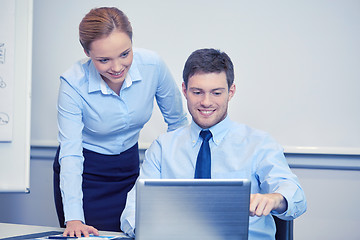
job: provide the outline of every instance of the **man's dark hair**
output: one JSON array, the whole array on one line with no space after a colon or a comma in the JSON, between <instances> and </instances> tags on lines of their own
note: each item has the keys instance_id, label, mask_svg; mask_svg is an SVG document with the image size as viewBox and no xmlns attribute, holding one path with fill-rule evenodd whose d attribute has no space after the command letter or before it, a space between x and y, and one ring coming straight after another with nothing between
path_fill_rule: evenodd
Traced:
<instances>
[{"instance_id":1,"label":"man's dark hair","mask_svg":"<svg viewBox=\"0 0 360 240\"><path fill-rule=\"evenodd\" d=\"M216 73L225 72L229 89L232 84L233 84L234 80L234 74L233 63L229 57L226 53L219 50L213 49L200 49L193 52L188 58L185 64L183 72L183 80L187 89L188 79L194 75L200 73Z\"/></svg>"}]
</instances>

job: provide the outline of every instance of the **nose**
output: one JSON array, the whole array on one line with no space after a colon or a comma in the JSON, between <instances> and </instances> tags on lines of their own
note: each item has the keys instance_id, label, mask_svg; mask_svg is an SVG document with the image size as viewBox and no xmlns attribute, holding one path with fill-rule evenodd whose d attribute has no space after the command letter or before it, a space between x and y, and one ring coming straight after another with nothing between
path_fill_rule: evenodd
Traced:
<instances>
[{"instance_id":1,"label":"nose","mask_svg":"<svg viewBox=\"0 0 360 240\"><path fill-rule=\"evenodd\" d=\"M201 105L204 107L210 107L211 105L211 97L209 93L205 93L203 96L203 98L201 100Z\"/></svg>"},{"instance_id":2,"label":"nose","mask_svg":"<svg viewBox=\"0 0 360 240\"><path fill-rule=\"evenodd\" d=\"M122 64L121 60L117 59L115 61L114 59L112 66L111 65L111 70L114 72L120 72L122 68L123 64Z\"/></svg>"}]
</instances>

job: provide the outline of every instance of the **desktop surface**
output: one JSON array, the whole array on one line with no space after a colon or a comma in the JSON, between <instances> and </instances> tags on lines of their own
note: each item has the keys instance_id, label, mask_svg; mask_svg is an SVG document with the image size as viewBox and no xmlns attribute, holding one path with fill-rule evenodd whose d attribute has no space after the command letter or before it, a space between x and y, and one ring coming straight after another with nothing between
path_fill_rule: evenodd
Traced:
<instances>
[{"instance_id":1,"label":"desktop surface","mask_svg":"<svg viewBox=\"0 0 360 240\"><path fill-rule=\"evenodd\" d=\"M4 223L0 223L0 239L32 239L36 238L34 237L29 236L28 238L24 235L30 235L37 234L37 236L42 237L41 235L46 236L52 235L59 234L63 233L64 229L63 228L43 226L28 225L20 224ZM120 239L124 238L129 239L124 233L120 232L99 231L100 235L107 235L116 236L120 237Z\"/></svg>"}]
</instances>

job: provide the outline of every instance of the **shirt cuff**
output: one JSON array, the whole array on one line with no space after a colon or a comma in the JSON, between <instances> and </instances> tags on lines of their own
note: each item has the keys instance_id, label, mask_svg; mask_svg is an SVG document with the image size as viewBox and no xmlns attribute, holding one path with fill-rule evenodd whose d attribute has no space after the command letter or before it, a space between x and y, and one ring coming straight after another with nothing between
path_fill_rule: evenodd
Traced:
<instances>
[{"instance_id":1,"label":"shirt cuff","mask_svg":"<svg viewBox=\"0 0 360 240\"><path fill-rule=\"evenodd\" d=\"M128 222L126 218L125 220L122 221L121 225L121 229L124 233L130 237L134 238L135 236L135 228L133 228L129 222Z\"/></svg>"},{"instance_id":2,"label":"shirt cuff","mask_svg":"<svg viewBox=\"0 0 360 240\"><path fill-rule=\"evenodd\" d=\"M83 212L82 207L70 206L64 208L65 225L67 221L78 220L83 221L81 222L85 224L85 221Z\"/></svg>"}]
</instances>

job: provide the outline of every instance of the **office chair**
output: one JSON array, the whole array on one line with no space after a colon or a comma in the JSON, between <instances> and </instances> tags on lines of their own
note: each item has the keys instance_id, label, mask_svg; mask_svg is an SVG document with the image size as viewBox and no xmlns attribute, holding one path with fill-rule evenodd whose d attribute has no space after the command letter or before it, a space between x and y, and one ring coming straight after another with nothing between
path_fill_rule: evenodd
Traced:
<instances>
[{"instance_id":1,"label":"office chair","mask_svg":"<svg viewBox=\"0 0 360 240\"><path fill-rule=\"evenodd\" d=\"M278 240L293 240L293 220L289 221L283 220L275 216L273 216L273 217L275 221L276 228L276 232L275 239Z\"/></svg>"}]
</instances>

